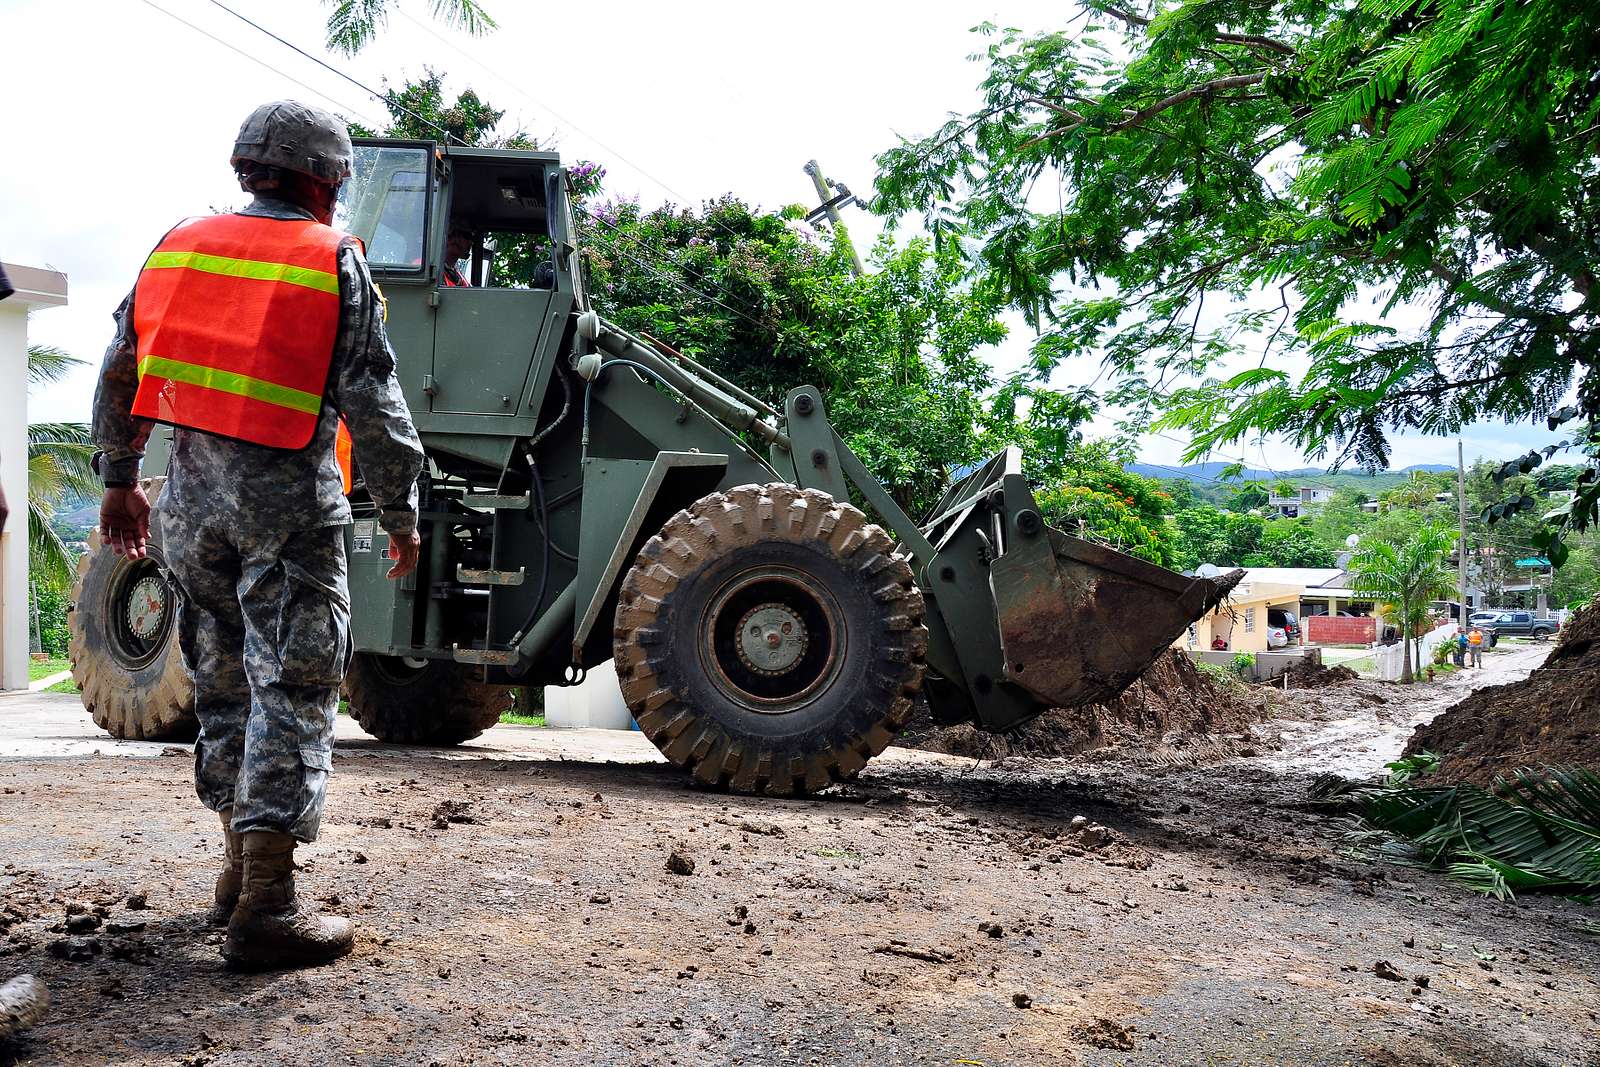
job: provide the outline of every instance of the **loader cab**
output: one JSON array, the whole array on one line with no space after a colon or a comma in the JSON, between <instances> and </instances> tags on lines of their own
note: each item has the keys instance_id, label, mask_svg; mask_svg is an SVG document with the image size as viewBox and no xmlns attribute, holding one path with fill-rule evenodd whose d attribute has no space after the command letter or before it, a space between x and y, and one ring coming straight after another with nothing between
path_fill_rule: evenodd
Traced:
<instances>
[{"instance_id":1,"label":"loader cab","mask_svg":"<svg viewBox=\"0 0 1600 1067\"><path fill-rule=\"evenodd\" d=\"M413 415L422 431L519 434L536 415L572 310L581 300L564 171L555 153L442 146L428 141L356 140L353 174L342 190L335 224L363 239L371 272L385 294L387 329ZM452 227L467 233L465 256L447 263Z\"/></svg>"}]
</instances>

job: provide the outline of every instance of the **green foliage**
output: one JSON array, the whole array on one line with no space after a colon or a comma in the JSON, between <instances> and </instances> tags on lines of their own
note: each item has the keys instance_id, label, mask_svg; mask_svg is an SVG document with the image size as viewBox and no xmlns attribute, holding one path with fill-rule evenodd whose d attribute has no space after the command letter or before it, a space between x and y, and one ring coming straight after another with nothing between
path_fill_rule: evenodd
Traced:
<instances>
[{"instance_id":1,"label":"green foliage","mask_svg":"<svg viewBox=\"0 0 1600 1067\"><path fill-rule=\"evenodd\" d=\"M1118 457L1104 444L1090 444L1077 448L1062 462L1059 481L1036 495L1046 521L1070 533L1112 545L1122 551L1168 567L1175 562L1177 546L1176 532L1165 519L1171 499L1158 481L1124 470Z\"/></svg>"},{"instance_id":2,"label":"green foliage","mask_svg":"<svg viewBox=\"0 0 1600 1067\"><path fill-rule=\"evenodd\" d=\"M1207 563L1223 567L1245 566L1247 557L1259 556L1267 524L1260 516L1219 510L1209 505L1199 505L1179 511L1175 517L1177 545L1174 554L1175 565L1184 570L1190 570ZM1259 562L1250 565L1279 565Z\"/></svg>"},{"instance_id":3,"label":"green foliage","mask_svg":"<svg viewBox=\"0 0 1600 1067\"><path fill-rule=\"evenodd\" d=\"M323 5L331 8L325 28L327 49L352 56L359 52L376 37L379 31L387 27L388 15L394 0L323 0ZM477 0L429 0L430 11L434 18L473 36L482 36L497 27L494 20Z\"/></svg>"},{"instance_id":4,"label":"green foliage","mask_svg":"<svg viewBox=\"0 0 1600 1067\"><path fill-rule=\"evenodd\" d=\"M1239 672L1235 669L1199 659L1193 661L1198 673L1213 684L1222 688L1232 690L1243 690L1245 687Z\"/></svg>"},{"instance_id":5,"label":"green foliage","mask_svg":"<svg viewBox=\"0 0 1600 1067\"><path fill-rule=\"evenodd\" d=\"M1457 533L1438 524L1414 523L1391 534L1365 538L1349 563L1352 591L1385 602L1392 607L1385 615L1399 625L1406 639L1401 683L1413 681L1412 637L1426 630L1428 605L1432 600L1450 596L1454 588L1454 575L1445 565L1445 558L1455 541Z\"/></svg>"},{"instance_id":6,"label":"green foliage","mask_svg":"<svg viewBox=\"0 0 1600 1067\"><path fill-rule=\"evenodd\" d=\"M1319 535L1313 525L1303 519L1280 519L1264 525L1259 549L1246 555L1241 562L1242 566L1303 567L1333 567L1335 562L1335 552Z\"/></svg>"},{"instance_id":7,"label":"green foliage","mask_svg":"<svg viewBox=\"0 0 1600 1067\"><path fill-rule=\"evenodd\" d=\"M1241 678L1248 678L1253 677L1256 663L1255 656L1250 652L1235 652L1231 660L1232 670Z\"/></svg>"},{"instance_id":8,"label":"green foliage","mask_svg":"<svg viewBox=\"0 0 1600 1067\"><path fill-rule=\"evenodd\" d=\"M1379 790L1366 802L1365 817L1369 825L1408 842L1401 858L1439 868L1475 892L1507 900L1524 891L1548 891L1574 896L1600 894L1600 775L1582 768L1554 767L1540 771L1518 770L1509 777L1497 777L1488 791L1466 783L1447 788L1419 788L1406 784L1411 774L1390 782L1397 787Z\"/></svg>"},{"instance_id":9,"label":"green foliage","mask_svg":"<svg viewBox=\"0 0 1600 1067\"><path fill-rule=\"evenodd\" d=\"M37 611L40 635L40 649L54 657L62 657L67 654L68 632L66 613L68 602L67 592L61 587L34 582L31 590L29 624L31 634L34 623L34 612Z\"/></svg>"},{"instance_id":10,"label":"green foliage","mask_svg":"<svg viewBox=\"0 0 1600 1067\"><path fill-rule=\"evenodd\" d=\"M81 423L31 423L28 427L28 497L27 520L30 572L40 586L59 590L69 585L75 572L76 558L52 523L57 508L68 499L99 499L101 485L90 464L94 449L88 426ZM28 349L28 385L59 381L72 368L85 362L51 346L30 345Z\"/></svg>"},{"instance_id":11,"label":"green foliage","mask_svg":"<svg viewBox=\"0 0 1600 1067\"><path fill-rule=\"evenodd\" d=\"M1600 245L1593 209L1600 183L1594 131L1600 118L1600 5L1557 0L1353 0L1345 5L1293 0L1171 0L1143 13L1106 0L1085 0L1085 23L1033 35L987 25L980 107L880 156L876 206L891 214L917 212L936 239L962 249L981 288L1040 328L1033 369L1042 379L1066 358L1091 354L1105 361L1106 400L1126 405L1129 430L1147 424L1190 431L1193 455L1270 432L1315 456L1387 467L1393 431L1452 434L1480 417L1576 426L1571 442L1588 459L1574 504L1551 520L1577 530L1597 518L1600 386L1589 374L1600 358L1594 265ZM1384 320L1399 303L1425 312L1423 328L1404 332ZM1551 457L1541 450L1513 463L1525 475ZM1557 529L1541 533L1553 561L1563 557ZM1302 374L1282 369L1289 355L1301 356Z\"/></svg>"},{"instance_id":12,"label":"green foliage","mask_svg":"<svg viewBox=\"0 0 1600 1067\"><path fill-rule=\"evenodd\" d=\"M1047 390L1021 413L1018 394L1001 388L993 401L986 398L994 384L982 350L1002 339L1005 331L988 306L963 285L955 256L919 239L897 248L885 240L872 253L873 272L857 280L850 272L847 250L783 215L761 213L730 196L706 204L699 212L670 205L647 211L631 200L610 200L586 209L579 219L588 288L596 309L625 328L679 350L779 407L789 390L806 382L822 388L834 426L902 506L915 515L930 510L947 484L947 469L975 462L1007 443L1023 442L1035 463L1034 476L1063 470L1084 414L1051 406Z\"/></svg>"},{"instance_id":13,"label":"green foliage","mask_svg":"<svg viewBox=\"0 0 1600 1067\"><path fill-rule=\"evenodd\" d=\"M355 123L350 124L351 137L389 137L439 141L448 138L452 143L491 148L534 149L538 144L521 128L505 133L496 131L506 111L494 108L469 87L459 93L453 102L446 99L444 87L445 74L426 67L423 78L407 81L398 89L391 88L385 79L385 104L392 121L380 132Z\"/></svg>"}]
</instances>

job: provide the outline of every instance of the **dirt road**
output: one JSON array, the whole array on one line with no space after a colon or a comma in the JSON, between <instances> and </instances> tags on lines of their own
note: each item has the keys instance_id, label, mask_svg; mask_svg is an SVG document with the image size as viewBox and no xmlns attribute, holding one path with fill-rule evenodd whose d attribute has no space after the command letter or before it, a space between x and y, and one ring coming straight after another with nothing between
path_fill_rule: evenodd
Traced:
<instances>
[{"instance_id":1,"label":"dirt road","mask_svg":"<svg viewBox=\"0 0 1600 1067\"><path fill-rule=\"evenodd\" d=\"M1310 693L1296 694L1287 716L1264 724L1257 730L1268 743L1258 765L1282 772L1309 774L1328 772L1358 779L1382 772L1384 765L1398 757L1417 725L1428 722L1475 689L1519 681L1541 665L1554 647L1552 643L1506 643L1484 652L1484 667L1450 672L1435 683L1408 689L1385 683L1362 681Z\"/></svg>"},{"instance_id":2,"label":"dirt road","mask_svg":"<svg viewBox=\"0 0 1600 1067\"><path fill-rule=\"evenodd\" d=\"M31 970L52 986L51 1018L8 1054L25 1064L828 1064L1234 1064L1575 1065L1600 1063L1600 934L1595 911L1559 901L1481 902L1426 872L1373 867L1340 854L1337 824L1306 808L1303 777L1247 763L1158 773L1120 764L1017 759L997 765L891 750L852 787L815 802L757 801L692 791L671 768L553 759L504 726L487 736L505 758L450 758L359 743L340 747L323 839L307 853L303 885L361 926L353 957L316 972L240 977L224 971L201 916L218 850L212 819L193 801L188 758L0 758L0 974ZM666 870L674 849L694 861L691 875ZM77 714L64 696L43 717Z\"/></svg>"}]
</instances>

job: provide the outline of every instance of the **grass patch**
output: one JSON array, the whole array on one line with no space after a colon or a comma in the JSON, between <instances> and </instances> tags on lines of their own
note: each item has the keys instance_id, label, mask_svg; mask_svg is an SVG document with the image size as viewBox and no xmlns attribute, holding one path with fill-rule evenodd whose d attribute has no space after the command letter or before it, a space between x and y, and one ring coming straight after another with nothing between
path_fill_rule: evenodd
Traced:
<instances>
[{"instance_id":1,"label":"grass patch","mask_svg":"<svg viewBox=\"0 0 1600 1067\"><path fill-rule=\"evenodd\" d=\"M542 714L534 715L529 715L512 712L505 712L500 717L499 722L503 724L509 724L539 727L545 727L545 719Z\"/></svg>"},{"instance_id":2,"label":"grass patch","mask_svg":"<svg viewBox=\"0 0 1600 1067\"><path fill-rule=\"evenodd\" d=\"M69 660L52 658L45 660L29 660L28 671L30 681L35 681L70 668Z\"/></svg>"},{"instance_id":3,"label":"grass patch","mask_svg":"<svg viewBox=\"0 0 1600 1067\"><path fill-rule=\"evenodd\" d=\"M1337 665L1344 666L1362 675L1373 675L1376 671L1376 657L1366 656L1340 661Z\"/></svg>"},{"instance_id":4,"label":"grass patch","mask_svg":"<svg viewBox=\"0 0 1600 1067\"><path fill-rule=\"evenodd\" d=\"M822 858L831 859L842 859L852 861L859 861L864 858L861 854L847 849L826 847L813 850L814 854Z\"/></svg>"},{"instance_id":5,"label":"grass patch","mask_svg":"<svg viewBox=\"0 0 1600 1067\"><path fill-rule=\"evenodd\" d=\"M74 680L69 677L46 688L44 692L54 693L77 694L79 690Z\"/></svg>"}]
</instances>

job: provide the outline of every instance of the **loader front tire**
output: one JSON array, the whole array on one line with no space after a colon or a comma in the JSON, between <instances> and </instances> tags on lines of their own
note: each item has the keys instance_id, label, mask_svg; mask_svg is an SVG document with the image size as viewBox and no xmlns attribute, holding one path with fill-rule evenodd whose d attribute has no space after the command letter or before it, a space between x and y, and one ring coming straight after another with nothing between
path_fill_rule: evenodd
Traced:
<instances>
[{"instance_id":1,"label":"loader front tire","mask_svg":"<svg viewBox=\"0 0 1600 1067\"><path fill-rule=\"evenodd\" d=\"M433 660L412 664L401 658L361 652L354 654L344 683L350 712L365 732L384 742L438 746L453 746L475 738L494 725L511 705L511 690L479 681L471 668L453 662Z\"/></svg>"},{"instance_id":2,"label":"loader front tire","mask_svg":"<svg viewBox=\"0 0 1600 1067\"><path fill-rule=\"evenodd\" d=\"M90 532L87 550L80 559L67 613L70 666L83 703L97 725L117 739L140 740L190 739L199 731L194 711L194 683L178 645L176 624L177 596L165 577L157 517L152 513L147 559L132 561L118 556L102 543L98 530ZM159 499L164 477L144 481L145 493L153 503Z\"/></svg>"},{"instance_id":3,"label":"loader front tire","mask_svg":"<svg viewBox=\"0 0 1600 1067\"><path fill-rule=\"evenodd\" d=\"M913 699L921 687L927 643L923 601L907 561L894 553L891 538L854 506L818 491L773 484L744 486L708 495L674 516L643 548L622 586L614 629L614 656L623 695L642 731L672 761L705 785L747 793L800 796L852 777L890 742L913 715Z\"/></svg>"}]
</instances>

